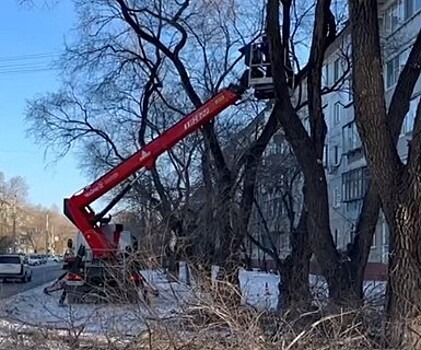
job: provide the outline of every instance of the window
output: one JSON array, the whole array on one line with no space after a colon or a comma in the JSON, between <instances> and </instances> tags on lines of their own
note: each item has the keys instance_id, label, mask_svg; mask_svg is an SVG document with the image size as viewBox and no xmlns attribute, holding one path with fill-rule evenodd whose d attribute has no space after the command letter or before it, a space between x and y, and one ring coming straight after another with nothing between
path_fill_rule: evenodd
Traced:
<instances>
[{"instance_id":1,"label":"window","mask_svg":"<svg viewBox=\"0 0 421 350\"><path fill-rule=\"evenodd\" d=\"M276 155L278 152L278 145L274 142L272 140L272 143L271 141L267 147L267 155Z\"/></svg>"},{"instance_id":2,"label":"window","mask_svg":"<svg viewBox=\"0 0 421 350\"><path fill-rule=\"evenodd\" d=\"M396 57L388 61L386 65L386 84L387 88L388 88L396 84L399 76L399 56L396 56Z\"/></svg>"},{"instance_id":3,"label":"window","mask_svg":"<svg viewBox=\"0 0 421 350\"><path fill-rule=\"evenodd\" d=\"M405 0L404 3L404 18L407 19L411 17L413 15L414 11L414 0Z\"/></svg>"},{"instance_id":4,"label":"window","mask_svg":"<svg viewBox=\"0 0 421 350\"><path fill-rule=\"evenodd\" d=\"M376 240L377 242L376 238L377 234L376 236L376 232L374 232L373 237L372 244L372 248L375 248L376 246Z\"/></svg>"},{"instance_id":5,"label":"window","mask_svg":"<svg viewBox=\"0 0 421 350\"><path fill-rule=\"evenodd\" d=\"M334 125L336 125L340 122L341 118L341 106L340 102L336 102L334 106Z\"/></svg>"},{"instance_id":6,"label":"window","mask_svg":"<svg viewBox=\"0 0 421 350\"><path fill-rule=\"evenodd\" d=\"M350 77L347 79L348 85L348 100L350 103L353 99L353 92L352 88L353 90L352 83L352 77Z\"/></svg>"},{"instance_id":7,"label":"window","mask_svg":"<svg viewBox=\"0 0 421 350\"><path fill-rule=\"evenodd\" d=\"M387 34L391 32L391 15L389 9L385 11L384 18L384 32Z\"/></svg>"},{"instance_id":8,"label":"window","mask_svg":"<svg viewBox=\"0 0 421 350\"><path fill-rule=\"evenodd\" d=\"M383 219L381 226L382 233L383 239L383 245L388 246L389 246L389 240L390 236L388 231L388 227L386 222L384 218Z\"/></svg>"},{"instance_id":9,"label":"window","mask_svg":"<svg viewBox=\"0 0 421 350\"><path fill-rule=\"evenodd\" d=\"M340 73L340 58L339 58L335 60L334 65L334 82L337 82L338 81L340 76L339 77Z\"/></svg>"},{"instance_id":10,"label":"window","mask_svg":"<svg viewBox=\"0 0 421 350\"><path fill-rule=\"evenodd\" d=\"M334 145L332 148L332 165L339 165L340 161L339 156L339 147L338 145Z\"/></svg>"},{"instance_id":11,"label":"window","mask_svg":"<svg viewBox=\"0 0 421 350\"><path fill-rule=\"evenodd\" d=\"M386 9L384 16L385 16L384 25L384 31L386 34L390 34L396 30L403 21L404 20L405 10L403 2L408 0L398 0L393 3L390 7Z\"/></svg>"},{"instance_id":12,"label":"window","mask_svg":"<svg viewBox=\"0 0 421 350\"><path fill-rule=\"evenodd\" d=\"M342 201L348 202L363 199L368 186L369 176L368 168L366 166L361 168L355 169L343 174L342 177Z\"/></svg>"},{"instance_id":13,"label":"window","mask_svg":"<svg viewBox=\"0 0 421 350\"><path fill-rule=\"evenodd\" d=\"M325 85L329 85L330 84L329 75L329 65L327 62L326 65L324 67L324 75Z\"/></svg>"},{"instance_id":14,"label":"window","mask_svg":"<svg viewBox=\"0 0 421 350\"><path fill-rule=\"evenodd\" d=\"M5 255L0 257L0 264L21 264L21 260L20 256L7 256Z\"/></svg>"},{"instance_id":15,"label":"window","mask_svg":"<svg viewBox=\"0 0 421 350\"><path fill-rule=\"evenodd\" d=\"M413 45L412 45L399 54L400 72L402 71L407 61L411 50Z\"/></svg>"},{"instance_id":16,"label":"window","mask_svg":"<svg viewBox=\"0 0 421 350\"><path fill-rule=\"evenodd\" d=\"M338 244L339 236L339 229L335 229L334 232L334 240L336 246Z\"/></svg>"},{"instance_id":17,"label":"window","mask_svg":"<svg viewBox=\"0 0 421 350\"><path fill-rule=\"evenodd\" d=\"M333 207L335 208L339 208L341 203L341 194L339 186L334 188L333 199Z\"/></svg>"},{"instance_id":18,"label":"window","mask_svg":"<svg viewBox=\"0 0 421 350\"><path fill-rule=\"evenodd\" d=\"M404 10L403 8L404 18L405 20L409 19L413 15L421 9L421 0L404 0L404 6L403 4Z\"/></svg>"},{"instance_id":19,"label":"window","mask_svg":"<svg viewBox=\"0 0 421 350\"><path fill-rule=\"evenodd\" d=\"M328 162L328 147L325 143L324 147L323 158L323 165L326 166L327 166Z\"/></svg>"},{"instance_id":20,"label":"window","mask_svg":"<svg viewBox=\"0 0 421 350\"><path fill-rule=\"evenodd\" d=\"M411 47L406 49L392 59L387 62L386 65L386 87L388 88L396 84L398 80L400 72L401 72L405 65L409 55L412 45Z\"/></svg>"},{"instance_id":21,"label":"window","mask_svg":"<svg viewBox=\"0 0 421 350\"><path fill-rule=\"evenodd\" d=\"M418 98L417 98L410 101L410 104L408 112L405 117L403 122L401 135L402 134L404 135L410 133L413 131L416 114L416 112L419 100Z\"/></svg>"},{"instance_id":22,"label":"window","mask_svg":"<svg viewBox=\"0 0 421 350\"><path fill-rule=\"evenodd\" d=\"M410 108L410 109L405 117L402 128L404 130L402 130L404 134L407 134L413 131L414 124L415 120L415 114L416 114L414 109Z\"/></svg>"},{"instance_id":23,"label":"window","mask_svg":"<svg viewBox=\"0 0 421 350\"><path fill-rule=\"evenodd\" d=\"M356 213L361 213L363 201L363 199L359 200L355 200L347 202L346 203L346 211L349 213L354 213L351 215L354 215Z\"/></svg>"},{"instance_id":24,"label":"window","mask_svg":"<svg viewBox=\"0 0 421 350\"><path fill-rule=\"evenodd\" d=\"M342 130L342 134L343 152L346 153L356 150L361 148L362 145L361 142L355 122L352 122L344 126Z\"/></svg>"}]
</instances>

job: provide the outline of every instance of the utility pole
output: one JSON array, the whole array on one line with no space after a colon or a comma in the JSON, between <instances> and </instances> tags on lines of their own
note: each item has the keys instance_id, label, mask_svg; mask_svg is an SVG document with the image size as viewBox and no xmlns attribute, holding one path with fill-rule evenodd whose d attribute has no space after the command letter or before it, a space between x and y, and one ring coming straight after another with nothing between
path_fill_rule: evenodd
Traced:
<instances>
[{"instance_id":1,"label":"utility pole","mask_svg":"<svg viewBox=\"0 0 421 350\"><path fill-rule=\"evenodd\" d=\"M55 254L56 244L55 237L55 233L54 226L52 223L51 227L50 244L50 252L51 254Z\"/></svg>"},{"instance_id":2,"label":"utility pole","mask_svg":"<svg viewBox=\"0 0 421 350\"><path fill-rule=\"evenodd\" d=\"M49 215L47 211L46 216L45 226L46 234L46 254L48 253L49 245Z\"/></svg>"},{"instance_id":3,"label":"utility pole","mask_svg":"<svg viewBox=\"0 0 421 350\"><path fill-rule=\"evenodd\" d=\"M16 253L16 194L15 194L12 201L12 229L13 249L13 253Z\"/></svg>"}]
</instances>

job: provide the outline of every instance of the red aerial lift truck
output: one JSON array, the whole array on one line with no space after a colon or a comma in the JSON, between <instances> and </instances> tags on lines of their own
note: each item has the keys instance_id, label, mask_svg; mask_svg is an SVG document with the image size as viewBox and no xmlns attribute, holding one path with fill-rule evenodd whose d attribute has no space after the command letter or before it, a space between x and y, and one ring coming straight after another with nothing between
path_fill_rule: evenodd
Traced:
<instances>
[{"instance_id":1,"label":"red aerial lift truck","mask_svg":"<svg viewBox=\"0 0 421 350\"><path fill-rule=\"evenodd\" d=\"M67 275L65 292L67 293L69 303L82 302L86 300L85 296L92 294L110 302L112 294L121 299L121 292L126 293L125 297L130 301L136 301L139 289L144 288L143 279L136 266L127 266L117 248L121 233L123 229L122 225L110 225L110 218L104 217L131 188L140 176L135 174L140 170L147 170L153 168L157 158L187 136L196 131L209 122L225 109L237 102L248 88L253 86L255 90L255 96L260 99L272 98L273 92L271 78L266 75L268 65L267 50L262 51L262 44L253 43L246 46L246 65L251 68L245 71L238 84L232 84L218 93L200 107L167 130L159 137L149 143L113 169L72 197L64 199L64 213L83 235L92 252L92 257L89 262L82 262L85 250L82 245L71 264ZM101 212L95 214L90 205L96 200L128 179L128 183L120 192Z\"/></svg>"}]
</instances>

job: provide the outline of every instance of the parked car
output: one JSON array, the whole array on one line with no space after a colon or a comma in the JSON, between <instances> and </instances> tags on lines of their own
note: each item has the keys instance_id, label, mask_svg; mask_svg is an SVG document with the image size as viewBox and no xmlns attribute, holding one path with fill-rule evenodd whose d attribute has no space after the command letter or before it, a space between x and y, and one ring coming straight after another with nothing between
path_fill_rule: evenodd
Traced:
<instances>
[{"instance_id":1,"label":"parked car","mask_svg":"<svg viewBox=\"0 0 421 350\"><path fill-rule=\"evenodd\" d=\"M29 266L24 263L24 258L20 255L14 254L12 255L0 255L0 278L4 281L7 279L18 279L24 283L32 280L32 270Z\"/></svg>"},{"instance_id":2,"label":"parked car","mask_svg":"<svg viewBox=\"0 0 421 350\"><path fill-rule=\"evenodd\" d=\"M46 255L41 255L39 256L41 263L42 264L46 264L48 260Z\"/></svg>"},{"instance_id":3,"label":"parked car","mask_svg":"<svg viewBox=\"0 0 421 350\"><path fill-rule=\"evenodd\" d=\"M63 257L60 255L56 255L54 256L53 257L53 261L57 263L58 263L63 261Z\"/></svg>"},{"instance_id":4,"label":"parked car","mask_svg":"<svg viewBox=\"0 0 421 350\"><path fill-rule=\"evenodd\" d=\"M47 257L47 261L49 262L53 262L57 263L60 262L60 257L57 255L48 255Z\"/></svg>"},{"instance_id":5,"label":"parked car","mask_svg":"<svg viewBox=\"0 0 421 350\"><path fill-rule=\"evenodd\" d=\"M41 261L38 255L34 254L32 254L28 256L28 265L32 266L36 266L41 264Z\"/></svg>"}]
</instances>

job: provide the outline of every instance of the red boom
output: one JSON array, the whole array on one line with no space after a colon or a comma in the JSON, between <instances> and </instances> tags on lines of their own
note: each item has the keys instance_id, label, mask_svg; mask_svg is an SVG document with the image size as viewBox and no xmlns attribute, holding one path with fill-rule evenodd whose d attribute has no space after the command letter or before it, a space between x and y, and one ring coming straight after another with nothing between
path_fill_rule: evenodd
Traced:
<instances>
[{"instance_id":1,"label":"red boom","mask_svg":"<svg viewBox=\"0 0 421 350\"><path fill-rule=\"evenodd\" d=\"M64 211L66 215L82 233L91 249L94 257L98 258L110 256L115 248L114 242L109 241L102 231L100 226L93 221L95 214L89 207L91 203L128 178L142 168L149 169L153 167L157 158L163 153L171 148L177 143L184 138L206 124L225 109L236 102L241 96L245 89L241 86L232 86L234 87L223 90L200 107L167 130L159 137L151 142L86 188L83 189L81 193L76 194L70 198L65 200L65 206Z\"/></svg>"}]
</instances>

